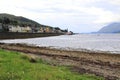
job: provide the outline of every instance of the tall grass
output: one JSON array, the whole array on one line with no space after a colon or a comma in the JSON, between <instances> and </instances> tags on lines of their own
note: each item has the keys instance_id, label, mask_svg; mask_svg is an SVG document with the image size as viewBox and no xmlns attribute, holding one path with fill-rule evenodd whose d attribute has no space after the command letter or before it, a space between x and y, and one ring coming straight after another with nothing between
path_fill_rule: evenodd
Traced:
<instances>
[{"instance_id":1,"label":"tall grass","mask_svg":"<svg viewBox=\"0 0 120 80\"><path fill-rule=\"evenodd\" d=\"M98 77L91 75L82 75L75 73L71 72L68 68L61 66L54 66L46 64L41 60L35 60L35 62L32 62L30 61L31 59L29 56L23 55L17 52L8 51L0 49L0 80L103 80L103 78Z\"/></svg>"}]
</instances>

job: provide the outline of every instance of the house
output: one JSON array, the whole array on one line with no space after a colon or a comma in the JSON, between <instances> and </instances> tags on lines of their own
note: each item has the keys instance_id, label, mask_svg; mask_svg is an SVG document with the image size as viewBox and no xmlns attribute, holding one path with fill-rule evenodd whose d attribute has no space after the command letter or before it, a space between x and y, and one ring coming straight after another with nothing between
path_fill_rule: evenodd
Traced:
<instances>
[{"instance_id":1,"label":"house","mask_svg":"<svg viewBox=\"0 0 120 80\"><path fill-rule=\"evenodd\" d=\"M24 26L26 27L21 27L21 32L32 32L32 30L30 26Z\"/></svg>"},{"instance_id":2,"label":"house","mask_svg":"<svg viewBox=\"0 0 120 80\"><path fill-rule=\"evenodd\" d=\"M9 32L31 32L32 30L29 26L23 27L19 26L9 25L8 28L9 28Z\"/></svg>"},{"instance_id":3,"label":"house","mask_svg":"<svg viewBox=\"0 0 120 80\"><path fill-rule=\"evenodd\" d=\"M20 26L9 25L8 28L9 28L9 32L22 32L22 30Z\"/></svg>"},{"instance_id":4,"label":"house","mask_svg":"<svg viewBox=\"0 0 120 80\"><path fill-rule=\"evenodd\" d=\"M46 33L51 33L52 31L53 30L49 27L46 27L45 30Z\"/></svg>"},{"instance_id":5,"label":"house","mask_svg":"<svg viewBox=\"0 0 120 80\"><path fill-rule=\"evenodd\" d=\"M31 32L32 30L30 26L26 26L26 30L27 32Z\"/></svg>"},{"instance_id":6,"label":"house","mask_svg":"<svg viewBox=\"0 0 120 80\"><path fill-rule=\"evenodd\" d=\"M44 33L45 31L43 27L40 27L38 31L38 33Z\"/></svg>"},{"instance_id":7,"label":"house","mask_svg":"<svg viewBox=\"0 0 120 80\"><path fill-rule=\"evenodd\" d=\"M37 28L33 26L31 27L31 31L32 33L36 33L40 32L40 28L37 27Z\"/></svg>"}]
</instances>

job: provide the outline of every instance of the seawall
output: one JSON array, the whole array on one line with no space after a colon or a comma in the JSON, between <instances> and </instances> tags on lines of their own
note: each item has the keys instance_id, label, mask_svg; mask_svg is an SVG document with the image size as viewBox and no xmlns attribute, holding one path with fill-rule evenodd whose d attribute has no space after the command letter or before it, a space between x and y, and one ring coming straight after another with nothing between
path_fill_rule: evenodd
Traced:
<instances>
[{"instance_id":1,"label":"seawall","mask_svg":"<svg viewBox=\"0 0 120 80\"><path fill-rule=\"evenodd\" d=\"M11 32L0 32L0 39L17 39L30 38L42 37L55 36L63 35L63 33L25 33Z\"/></svg>"}]
</instances>

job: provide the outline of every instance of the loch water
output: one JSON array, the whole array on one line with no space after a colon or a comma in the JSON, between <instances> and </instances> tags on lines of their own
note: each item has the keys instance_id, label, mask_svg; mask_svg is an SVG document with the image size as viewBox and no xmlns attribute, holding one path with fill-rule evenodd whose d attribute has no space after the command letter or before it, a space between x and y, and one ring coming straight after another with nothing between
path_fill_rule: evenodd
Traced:
<instances>
[{"instance_id":1,"label":"loch water","mask_svg":"<svg viewBox=\"0 0 120 80\"><path fill-rule=\"evenodd\" d=\"M43 47L57 48L62 49L73 50L82 51L80 50L100 51L105 51L107 52L120 54L120 34L77 34L75 35L64 35L58 36L48 37L36 38L22 39L18 39L4 40L0 40L0 42L9 43L23 43L27 44L32 45Z\"/></svg>"}]
</instances>

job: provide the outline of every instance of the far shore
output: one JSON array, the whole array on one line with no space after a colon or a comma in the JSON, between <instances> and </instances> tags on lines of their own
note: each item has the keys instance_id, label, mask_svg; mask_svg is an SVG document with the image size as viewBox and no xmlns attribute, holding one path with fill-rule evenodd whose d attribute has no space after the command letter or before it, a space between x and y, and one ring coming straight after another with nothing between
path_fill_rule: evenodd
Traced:
<instances>
[{"instance_id":1,"label":"far shore","mask_svg":"<svg viewBox=\"0 0 120 80\"><path fill-rule=\"evenodd\" d=\"M120 54L111 54L105 53L93 52L77 51L62 50L58 49L52 49L48 47L42 47L30 46L29 44L29 46L25 44L12 44L0 43L0 48L3 49L12 51L16 51L21 52L26 54L31 55L35 57L38 57L46 61L51 65L59 65L72 66L71 69L72 71L80 73L80 74L87 73L93 74L97 76L101 76L105 78L105 80L119 80L120 78Z\"/></svg>"}]
</instances>

